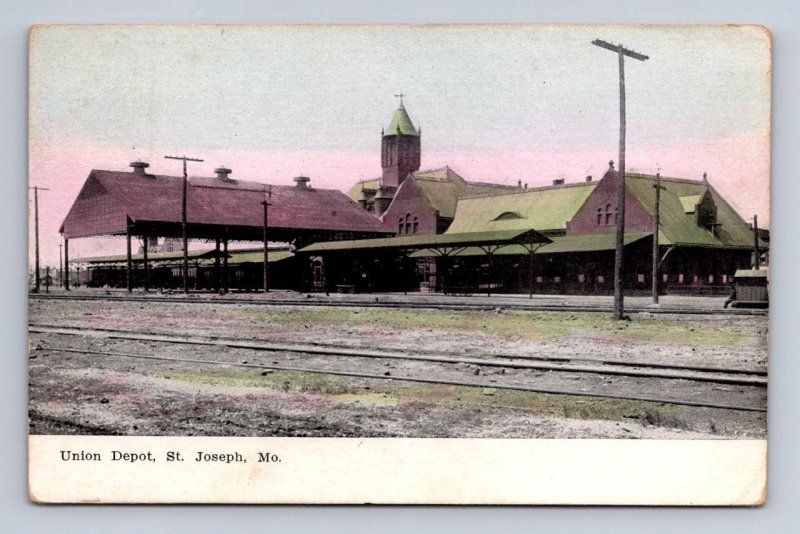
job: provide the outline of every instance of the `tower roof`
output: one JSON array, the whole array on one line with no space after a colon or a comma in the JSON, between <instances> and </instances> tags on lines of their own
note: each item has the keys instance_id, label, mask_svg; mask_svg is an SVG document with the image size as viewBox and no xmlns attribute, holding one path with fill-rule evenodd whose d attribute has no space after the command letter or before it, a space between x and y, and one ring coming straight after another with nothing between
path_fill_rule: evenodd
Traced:
<instances>
[{"instance_id":1,"label":"tower roof","mask_svg":"<svg viewBox=\"0 0 800 534\"><path fill-rule=\"evenodd\" d=\"M390 123L385 135L396 135L398 130L403 135L419 136L419 135L404 107L402 101L399 106L394 112Z\"/></svg>"}]
</instances>

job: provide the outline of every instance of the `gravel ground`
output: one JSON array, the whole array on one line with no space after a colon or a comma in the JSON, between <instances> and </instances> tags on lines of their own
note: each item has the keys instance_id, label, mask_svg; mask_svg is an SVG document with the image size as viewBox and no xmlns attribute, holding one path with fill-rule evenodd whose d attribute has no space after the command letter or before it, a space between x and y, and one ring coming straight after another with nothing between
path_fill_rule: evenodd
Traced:
<instances>
[{"instance_id":1,"label":"gravel ground","mask_svg":"<svg viewBox=\"0 0 800 534\"><path fill-rule=\"evenodd\" d=\"M766 406L766 390L692 382L539 372L419 362L313 357L304 355L164 344L49 334L31 334L30 405L31 433L157 435L477 437L608 438L647 438L658 439L765 437L766 413L621 402L614 404L585 397L558 398L533 394L511 396L493 387L504 383L569 388L578 392L640 391L651 395ZM584 329L585 316L559 311L556 334L571 320L565 335L520 335L490 329L498 321L520 321L517 311L482 312L476 317L490 326L460 329L448 326L461 320L460 311L432 311L430 326L420 325L419 310L408 311L409 318L386 312L386 317L401 324L371 320L380 309L355 308L332 317L305 308L261 306L87 301L30 300L30 323L93 328L118 328L150 332L312 343L333 343L356 347L454 353L477 357L506 354L522 357L591 358L766 370L768 317L721 315L634 315L631 326ZM361 368L366 372L391 376L419 376L476 380L477 387L456 390L399 381L337 377L333 383L301 376L269 374L268 365L345 369ZM53 346L218 360L266 366L265 370L126 359L47 350ZM652 338L650 330L635 330L646 323L678 333L667 341Z\"/></svg>"}]
</instances>

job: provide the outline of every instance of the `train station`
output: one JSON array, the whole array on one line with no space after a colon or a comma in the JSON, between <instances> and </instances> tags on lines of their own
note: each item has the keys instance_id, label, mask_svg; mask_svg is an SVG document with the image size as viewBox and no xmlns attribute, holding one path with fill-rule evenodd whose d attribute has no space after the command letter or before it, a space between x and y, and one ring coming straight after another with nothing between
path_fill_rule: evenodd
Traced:
<instances>
[{"instance_id":1,"label":"train station","mask_svg":"<svg viewBox=\"0 0 800 534\"><path fill-rule=\"evenodd\" d=\"M313 188L308 177L295 177L295 186L271 185L233 179L229 168L218 168L216 177L187 177L185 192L185 211L181 211L182 177L148 175L146 162L133 162L131 172L92 170L61 228L67 257L69 240L100 235L126 237L128 255L67 259L76 282L96 287L179 289L185 276L185 287L194 290L259 290L269 286L300 291L481 293L607 295L612 293L617 219L617 173L613 160L599 180L589 176L571 183L561 178L544 187L512 186L467 181L450 167L420 171L422 137L401 101L381 135L381 177L356 182L348 192ZM626 172L625 187L624 287L627 294L645 294L654 290L665 295L728 295L736 271L763 264L769 247L763 232L734 210L705 173L699 180ZM206 244L201 248L159 257L158 240L182 238L184 225L187 242ZM243 253L229 250L228 243L250 243ZM139 253L132 250L131 239L139 241ZM261 241L260 256L251 243Z\"/></svg>"}]
</instances>

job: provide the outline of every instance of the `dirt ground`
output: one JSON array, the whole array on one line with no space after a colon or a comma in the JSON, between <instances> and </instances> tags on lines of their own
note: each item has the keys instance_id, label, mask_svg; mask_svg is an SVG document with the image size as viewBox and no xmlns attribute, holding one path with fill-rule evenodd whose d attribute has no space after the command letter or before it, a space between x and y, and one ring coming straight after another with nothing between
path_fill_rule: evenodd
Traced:
<instances>
[{"instance_id":1,"label":"dirt ground","mask_svg":"<svg viewBox=\"0 0 800 534\"><path fill-rule=\"evenodd\" d=\"M545 372L471 365L355 359L186 345L44 333L31 335L30 374L30 429L31 433L157 435L485 437L568 438L644 438L661 439L766 437L766 413L603 398L602 392L638 392L646 396L766 407L766 389L659 379ZM711 366L730 369L767 370L767 316L634 314L630 322L618 323L598 313L510 311L502 308L482 312L229 304L186 304L159 302L58 301L30 299L30 324L92 328L116 328L143 332L341 345L422 353L459 353L474 359L502 355L520 358L552 358ZM214 365L81 354L86 350L209 360L238 365ZM270 370L270 366L345 370L360 369L387 379L358 378L292 371ZM558 395L501 389L504 384L560 388L599 396ZM473 386L421 384L394 378L420 376L465 381Z\"/></svg>"}]
</instances>

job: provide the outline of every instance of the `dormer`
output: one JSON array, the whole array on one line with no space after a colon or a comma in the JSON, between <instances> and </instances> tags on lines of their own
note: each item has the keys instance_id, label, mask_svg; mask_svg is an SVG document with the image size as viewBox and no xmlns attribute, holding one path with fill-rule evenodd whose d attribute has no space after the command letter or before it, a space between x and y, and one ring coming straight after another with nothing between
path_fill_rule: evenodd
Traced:
<instances>
[{"instance_id":1,"label":"dormer","mask_svg":"<svg viewBox=\"0 0 800 534\"><path fill-rule=\"evenodd\" d=\"M717 206L708 188L703 194L686 196L680 197L680 201L686 214L693 216L695 223L699 226L707 229L717 236L719 225L717 221Z\"/></svg>"}]
</instances>

